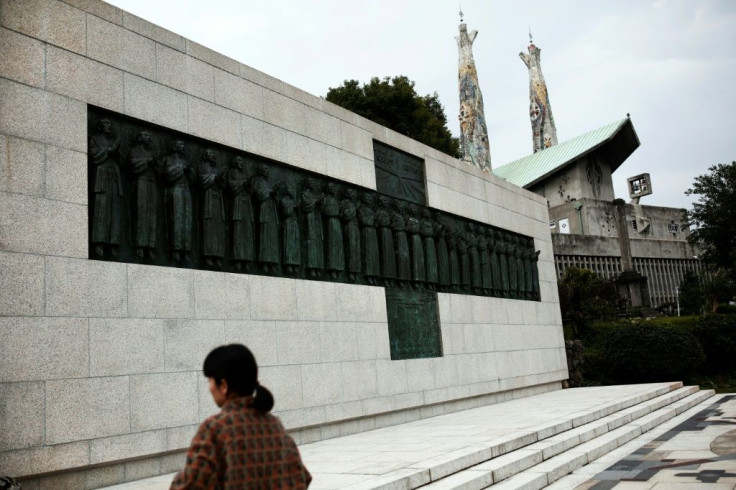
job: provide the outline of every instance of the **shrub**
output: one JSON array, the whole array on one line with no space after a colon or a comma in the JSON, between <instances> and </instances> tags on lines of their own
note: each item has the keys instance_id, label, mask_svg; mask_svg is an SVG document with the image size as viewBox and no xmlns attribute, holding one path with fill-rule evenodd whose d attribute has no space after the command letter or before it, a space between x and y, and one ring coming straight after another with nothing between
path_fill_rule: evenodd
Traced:
<instances>
[{"instance_id":1,"label":"shrub","mask_svg":"<svg viewBox=\"0 0 736 490\"><path fill-rule=\"evenodd\" d=\"M609 330L601 352L608 380L612 383L628 383L670 381L682 379L698 370L705 360L703 349L695 336L686 329L669 324L654 325L646 323L621 323L617 328Z\"/></svg>"},{"instance_id":2,"label":"shrub","mask_svg":"<svg viewBox=\"0 0 736 490\"><path fill-rule=\"evenodd\" d=\"M713 374L728 373L736 370L736 315L729 314L725 315L710 315L699 319L695 327L694 331L707 357L705 364L706 373Z\"/></svg>"}]
</instances>

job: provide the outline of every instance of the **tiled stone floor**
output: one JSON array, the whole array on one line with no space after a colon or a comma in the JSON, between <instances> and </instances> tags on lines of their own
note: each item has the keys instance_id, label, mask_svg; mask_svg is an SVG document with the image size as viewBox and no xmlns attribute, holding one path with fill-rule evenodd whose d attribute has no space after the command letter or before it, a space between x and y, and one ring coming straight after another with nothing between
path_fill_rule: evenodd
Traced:
<instances>
[{"instance_id":1,"label":"tiled stone floor","mask_svg":"<svg viewBox=\"0 0 736 490\"><path fill-rule=\"evenodd\" d=\"M736 395L717 395L705 403L681 416L638 438L592 464L582 468L556 484L554 488L575 488L579 490L670 489L736 489Z\"/></svg>"}]
</instances>

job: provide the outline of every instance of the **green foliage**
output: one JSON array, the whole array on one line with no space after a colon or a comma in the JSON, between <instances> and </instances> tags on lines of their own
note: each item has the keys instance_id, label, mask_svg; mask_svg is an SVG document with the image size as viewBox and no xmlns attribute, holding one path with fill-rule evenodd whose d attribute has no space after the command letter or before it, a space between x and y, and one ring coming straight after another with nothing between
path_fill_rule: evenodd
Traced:
<instances>
[{"instance_id":1,"label":"green foliage","mask_svg":"<svg viewBox=\"0 0 736 490\"><path fill-rule=\"evenodd\" d=\"M686 211L685 216L686 224L692 228L688 241L700 250L700 256L707 265L713 270L720 270L732 281L736 281L736 235L733 231L732 219L736 214L736 161L729 164L717 164L709 168L710 173L696 177L692 187L684 193L689 196L694 194L700 196L691 211Z\"/></svg>"},{"instance_id":2,"label":"green foliage","mask_svg":"<svg viewBox=\"0 0 736 490\"><path fill-rule=\"evenodd\" d=\"M563 277L558 283L558 288L563 321L571 326L573 338L579 338L584 337L590 326L594 321L611 318L615 315L619 300L617 290L614 283L603 279L588 269L573 267L568 267L565 271Z\"/></svg>"},{"instance_id":3,"label":"green foliage","mask_svg":"<svg viewBox=\"0 0 736 490\"><path fill-rule=\"evenodd\" d=\"M706 279L703 286L704 294L710 306L710 313L716 313L721 303L726 303L733 298L736 293L736 279L732 277L733 272L730 272L725 269L719 268L711 273Z\"/></svg>"},{"instance_id":4,"label":"green foliage","mask_svg":"<svg viewBox=\"0 0 736 490\"><path fill-rule=\"evenodd\" d=\"M681 314L686 315L696 315L701 314L705 302L705 298L701 278L692 269L685 272L679 286L679 299Z\"/></svg>"},{"instance_id":5,"label":"green foliage","mask_svg":"<svg viewBox=\"0 0 736 490\"><path fill-rule=\"evenodd\" d=\"M697 338L688 330L672 325L654 325L636 322L620 326L610 331L603 347L607 380L616 383L630 383L672 381L682 379L698 370L705 360L705 355Z\"/></svg>"},{"instance_id":6,"label":"green foliage","mask_svg":"<svg viewBox=\"0 0 736 490\"><path fill-rule=\"evenodd\" d=\"M726 373L736 371L736 315L730 314L726 315L711 315L698 319L694 332L703 348L707 358L705 365L706 372L710 374Z\"/></svg>"},{"instance_id":7,"label":"green foliage","mask_svg":"<svg viewBox=\"0 0 736 490\"><path fill-rule=\"evenodd\" d=\"M431 95L419 96L414 89L415 84L404 75L380 79L376 77L361 86L357 80L345 80L342 85L336 88L329 88L325 99L340 106L454 157L459 157L459 142L457 138L453 138L447 126L447 119L437 93Z\"/></svg>"}]
</instances>

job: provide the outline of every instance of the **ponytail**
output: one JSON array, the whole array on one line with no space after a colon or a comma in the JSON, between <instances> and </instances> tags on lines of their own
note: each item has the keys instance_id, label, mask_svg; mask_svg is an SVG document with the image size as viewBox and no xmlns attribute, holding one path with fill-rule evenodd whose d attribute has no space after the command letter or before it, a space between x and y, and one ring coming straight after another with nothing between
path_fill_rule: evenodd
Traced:
<instances>
[{"instance_id":1,"label":"ponytail","mask_svg":"<svg viewBox=\"0 0 736 490\"><path fill-rule=\"evenodd\" d=\"M253 407L258 410L264 412L269 412L273 408L274 404L274 399L272 393L266 388L257 382L256 381L255 392L255 396L253 404Z\"/></svg>"}]
</instances>

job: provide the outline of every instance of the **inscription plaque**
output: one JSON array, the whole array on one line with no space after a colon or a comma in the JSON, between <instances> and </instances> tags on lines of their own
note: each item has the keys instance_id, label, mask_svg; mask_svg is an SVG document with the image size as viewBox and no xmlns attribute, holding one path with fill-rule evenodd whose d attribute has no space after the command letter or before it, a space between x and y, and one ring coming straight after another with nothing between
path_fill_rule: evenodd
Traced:
<instances>
[{"instance_id":1,"label":"inscription plaque","mask_svg":"<svg viewBox=\"0 0 736 490\"><path fill-rule=\"evenodd\" d=\"M395 198L426 206L425 174L423 160L375 141L373 145L376 176L376 183L378 192Z\"/></svg>"},{"instance_id":2,"label":"inscription plaque","mask_svg":"<svg viewBox=\"0 0 736 490\"><path fill-rule=\"evenodd\" d=\"M428 291L416 291L387 288L386 294L391 360L437 357L442 357L442 350L440 328L436 293Z\"/></svg>"}]
</instances>

